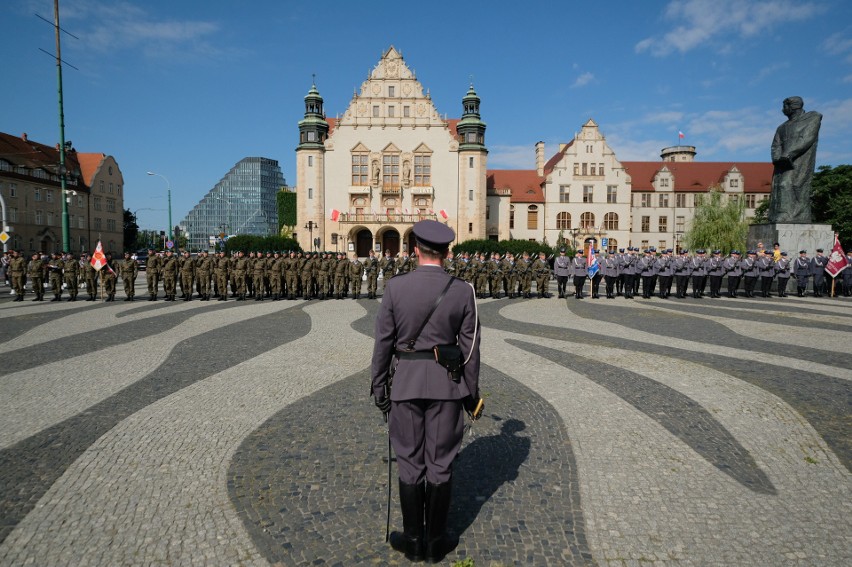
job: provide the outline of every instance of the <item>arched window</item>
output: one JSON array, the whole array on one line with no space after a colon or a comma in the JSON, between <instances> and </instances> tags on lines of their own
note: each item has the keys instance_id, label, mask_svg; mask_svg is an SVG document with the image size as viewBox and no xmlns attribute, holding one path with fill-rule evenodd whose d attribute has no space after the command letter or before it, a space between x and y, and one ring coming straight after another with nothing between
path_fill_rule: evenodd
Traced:
<instances>
[{"instance_id":1,"label":"arched window","mask_svg":"<svg viewBox=\"0 0 852 567\"><path fill-rule=\"evenodd\" d=\"M582 228L586 228L586 229L595 227L595 217L593 213L589 212L585 212L581 214L580 227Z\"/></svg>"},{"instance_id":2,"label":"arched window","mask_svg":"<svg viewBox=\"0 0 852 567\"><path fill-rule=\"evenodd\" d=\"M560 230L571 230L571 214L568 212L561 212L557 214L556 224L556 228Z\"/></svg>"},{"instance_id":3,"label":"arched window","mask_svg":"<svg viewBox=\"0 0 852 567\"><path fill-rule=\"evenodd\" d=\"M538 207L535 205L528 205L528 213L527 226L528 230L537 230L538 220Z\"/></svg>"},{"instance_id":4,"label":"arched window","mask_svg":"<svg viewBox=\"0 0 852 567\"><path fill-rule=\"evenodd\" d=\"M618 230L618 214L613 212L605 213L604 220L604 230Z\"/></svg>"},{"instance_id":5,"label":"arched window","mask_svg":"<svg viewBox=\"0 0 852 567\"><path fill-rule=\"evenodd\" d=\"M607 247L607 253L611 254L617 252L618 248L617 247L617 240L613 238L609 238L608 240Z\"/></svg>"}]
</instances>

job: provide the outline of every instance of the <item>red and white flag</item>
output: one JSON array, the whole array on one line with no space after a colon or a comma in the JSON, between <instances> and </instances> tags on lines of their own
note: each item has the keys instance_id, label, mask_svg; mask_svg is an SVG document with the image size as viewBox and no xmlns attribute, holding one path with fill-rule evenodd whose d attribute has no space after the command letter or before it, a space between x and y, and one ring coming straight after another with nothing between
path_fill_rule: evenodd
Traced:
<instances>
[{"instance_id":1,"label":"red and white flag","mask_svg":"<svg viewBox=\"0 0 852 567\"><path fill-rule=\"evenodd\" d=\"M446 210L442 209L439 212L439 213L444 219L448 219L448 214Z\"/></svg>"},{"instance_id":2,"label":"red and white flag","mask_svg":"<svg viewBox=\"0 0 852 567\"><path fill-rule=\"evenodd\" d=\"M330 212L330 220L334 221L338 221L340 215L340 211L336 209L332 209Z\"/></svg>"},{"instance_id":3,"label":"red and white flag","mask_svg":"<svg viewBox=\"0 0 852 567\"><path fill-rule=\"evenodd\" d=\"M836 233L835 234L835 241L830 255L828 264L826 266L825 271L835 279L844 269L850 267Z\"/></svg>"},{"instance_id":4,"label":"red and white flag","mask_svg":"<svg viewBox=\"0 0 852 567\"><path fill-rule=\"evenodd\" d=\"M95 268L96 271L99 271L107 264L105 254L104 254L101 241L98 241L95 252L94 252L90 261L91 265Z\"/></svg>"},{"instance_id":5,"label":"red and white flag","mask_svg":"<svg viewBox=\"0 0 852 567\"><path fill-rule=\"evenodd\" d=\"M685 134L681 131L679 131L678 134L679 139L681 139L685 138Z\"/></svg>"}]
</instances>

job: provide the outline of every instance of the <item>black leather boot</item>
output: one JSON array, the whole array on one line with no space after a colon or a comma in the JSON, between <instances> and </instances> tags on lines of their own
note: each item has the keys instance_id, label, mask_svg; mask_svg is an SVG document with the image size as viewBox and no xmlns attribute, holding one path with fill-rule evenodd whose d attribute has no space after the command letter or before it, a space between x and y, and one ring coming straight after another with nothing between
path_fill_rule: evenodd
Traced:
<instances>
[{"instance_id":1,"label":"black leather boot","mask_svg":"<svg viewBox=\"0 0 852 567\"><path fill-rule=\"evenodd\" d=\"M403 532L394 531L390 535L389 540L392 548L404 554L409 561L416 562L423 561L424 557L423 525L424 517L424 487L423 483L415 484L407 484L399 480L399 489L401 509L403 518Z\"/></svg>"},{"instance_id":2,"label":"black leather boot","mask_svg":"<svg viewBox=\"0 0 852 567\"><path fill-rule=\"evenodd\" d=\"M425 506L426 523L425 536L425 557L427 563L440 563L446 555L458 545L458 541L449 539L446 534L446 525L450 506L451 490L451 480L445 483L435 484L427 482L425 493L426 497Z\"/></svg>"}]
</instances>

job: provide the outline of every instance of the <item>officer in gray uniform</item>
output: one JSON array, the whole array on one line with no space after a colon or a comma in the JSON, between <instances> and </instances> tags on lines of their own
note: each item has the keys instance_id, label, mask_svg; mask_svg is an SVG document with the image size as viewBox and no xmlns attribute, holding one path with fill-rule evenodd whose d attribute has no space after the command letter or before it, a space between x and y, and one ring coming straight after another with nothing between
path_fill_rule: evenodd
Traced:
<instances>
[{"instance_id":1,"label":"officer in gray uniform","mask_svg":"<svg viewBox=\"0 0 852 567\"><path fill-rule=\"evenodd\" d=\"M635 278L637 271L637 265L638 257L633 253L637 250L632 246L627 249L628 250L627 254L622 257L621 268L621 273L624 277L624 297L627 299L632 299L634 295L635 282Z\"/></svg>"},{"instance_id":2,"label":"officer in gray uniform","mask_svg":"<svg viewBox=\"0 0 852 567\"><path fill-rule=\"evenodd\" d=\"M553 271L557 279L558 289L558 298L564 298L566 294L567 281L572 272L571 265L571 259L566 254L566 250L563 246L559 251L559 255L554 261Z\"/></svg>"},{"instance_id":3,"label":"officer in gray uniform","mask_svg":"<svg viewBox=\"0 0 852 567\"><path fill-rule=\"evenodd\" d=\"M829 261L827 257L823 255L823 249L819 247L816 251L817 253L815 257L811 259L811 274L813 277L813 289L815 297L821 297L825 291L825 284L826 280L825 275L825 269Z\"/></svg>"},{"instance_id":4,"label":"officer in gray uniform","mask_svg":"<svg viewBox=\"0 0 852 567\"><path fill-rule=\"evenodd\" d=\"M667 299L670 295L673 278L673 258L671 257L672 249L666 249L662 251L662 255L658 260L659 292L659 297L662 299Z\"/></svg>"},{"instance_id":5,"label":"officer in gray uniform","mask_svg":"<svg viewBox=\"0 0 852 567\"><path fill-rule=\"evenodd\" d=\"M728 289L728 295L730 298L734 298L738 297L737 292L742 274L741 261L741 256L739 250L732 250L731 255L723 261L723 269L727 275Z\"/></svg>"},{"instance_id":6,"label":"officer in gray uniform","mask_svg":"<svg viewBox=\"0 0 852 567\"><path fill-rule=\"evenodd\" d=\"M687 290L691 273L691 260L688 255L689 249L682 249L679 256L675 259L674 266L674 274L676 289L676 298L682 299L686 297Z\"/></svg>"},{"instance_id":7,"label":"officer in gray uniform","mask_svg":"<svg viewBox=\"0 0 852 567\"><path fill-rule=\"evenodd\" d=\"M710 282L710 298L721 298L721 294L722 280L725 273L724 266L724 261L721 256L721 250L717 249L712 251L712 256L706 263L707 274Z\"/></svg>"},{"instance_id":8,"label":"officer in gray uniform","mask_svg":"<svg viewBox=\"0 0 852 567\"><path fill-rule=\"evenodd\" d=\"M787 285L791 275L791 266L787 252L781 252L781 257L775 264L775 270L777 278L778 297L787 297L786 291Z\"/></svg>"},{"instance_id":9,"label":"officer in gray uniform","mask_svg":"<svg viewBox=\"0 0 852 567\"><path fill-rule=\"evenodd\" d=\"M761 297L767 298L771 297L771 287L775 274L775 270L774 261L772 256L773 252L769 250L765 250L761 258L756 259L756 264L759 269L759 273L761 280Z\"/></svg>"},{"instance_id":10,"label":"officer in gray uniform","mask_svg":"<svg viewBox=\"0 0 852 567\"><path fill-rule=\"evenodd\" d=\"M479 401L480 331L474 290L469 284L445 273L441 264L449 244L455 237L453 230L435 220L422 220L413 226L420 265L417 270L394 278L387 282L375 326L371 392L379 409L389 415L389 435L397 460L399 476L399 490L404 532L392 532L390 539L391 546L412 561L439 562L454 544L444 535L450 503L453 462L461 445L464 421L463 409L472 412ZM458 345L464 365L460 375L451 375L443 365L437 363L432 349L437 345Z\"/></svg>"},{"instance_id":11,"label":"officer in gray uniform","mask_svg":"<svg viewBox=\"0 0 852 567\"><path fill-rule=\"evenodd\" d=\"M803 297L807 287L809 278L811 274L811 261L807 256L807 251L803 249L799 251L799 256L794 263L793 268L793 272L797 280L797 293L798 297Z\"/></svg>"}]
</instances>

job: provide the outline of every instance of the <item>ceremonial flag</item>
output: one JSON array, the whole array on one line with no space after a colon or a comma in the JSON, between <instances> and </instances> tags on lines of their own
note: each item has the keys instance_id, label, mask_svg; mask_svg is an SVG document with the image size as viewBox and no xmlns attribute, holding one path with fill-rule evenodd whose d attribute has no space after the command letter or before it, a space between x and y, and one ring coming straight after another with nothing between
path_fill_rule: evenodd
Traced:
<instances>
[{"instance_id":1,"label":"ceremonial flag","mask_svg":"<svg viewBox=\"0 0 852 567\"><path fill-rule=\"evenodd\" d=\"M334 221L338 221L340 215L340 211L336 209L332 209L330 213L330 220Z\"/></svg>"},{"instance_id":2,"label":"ceremonial flag","mask_svg":"<svg viewBox=\"0 0 852 567\"><path fill-rule=\"evenodd\" d=\"M600 267L598 263L597 258L594 254L594 248L590 245L588 250L587 263L587 271L589 277L594 277L598 272Z\"/></svg>"},{"instance_id":3,"label":"ceremonial flag","mask_svg":"<svg viewBox=\"0 0 852 567\"><path fill-rule=\"evenodd\" d=\"M106 258L103 250L101 241L98 241L95 252L94 252L90 261L91 265L95 268L96 271L100 271L106 264Z\"/></svg>"},{"instance_id":4,"label":"ceremonial flag","mask_svg":"<svg viewBox=\"0 0 852 567\"><path fill-rule=\"evenodd\" d=\"M825 271L835 278L845 269L849 267L849 264L846 258L843 250L836 233L835 234L835 242L830 255L828 264L826 266Z\"/></svg>"},{"instance_id":5,"label":"ceremonial flag","mask_svg":"<svg viewBox=\"0 0 852 567\"><path fill-rule=\"evenodd\" d=\"M679 131L678 134L679 139L681 139L685 138L685 134L681 131Z\"/></svg>"},{"instance_id":6,"label":"ceremonial flag","mask_svg":"<svg viewBox=\"0 0 852 567\"><path fill-rule=\"evenodd\" d=\"M439 213L444 219L448 219L448 214L445 209L441 209L439 212Z\"/></svg>"}]
</instances>

